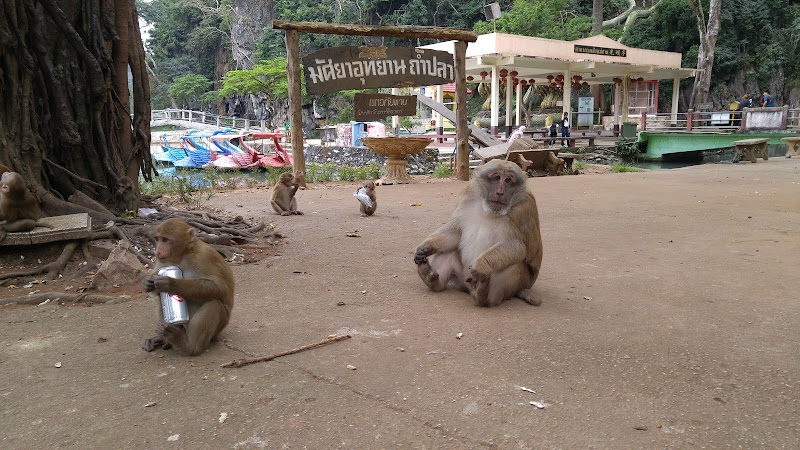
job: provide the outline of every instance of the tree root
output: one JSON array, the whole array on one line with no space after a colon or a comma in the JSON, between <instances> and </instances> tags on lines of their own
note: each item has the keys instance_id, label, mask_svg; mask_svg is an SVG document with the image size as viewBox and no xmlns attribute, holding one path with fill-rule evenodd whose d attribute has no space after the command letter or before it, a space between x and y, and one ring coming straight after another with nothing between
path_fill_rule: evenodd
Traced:
<instances>
[{"instance_id":1,"label":"tree root","mask_svg":"<svg viewBox=\"0 0 800 450\"><path fill-rule=\"evenodd\" d=\"M259 251L272 248L283 236L272 231L274 225L262 222L249 223L240 216L225 218L202 211L179 211L171 210L157 213L145 219L127 219L117 218L96 229L85 239L66 242L57 260L32 269L0 274L0 286L6 285L12 279L35 277L45 274L40 280L53 281L62 273L79 246L84 261L74 273L64 276L64 281L69 282L97 268L100 262L90 254L88 243L94 240L107 239L131 242L133 253L142 264L152 268L154 260L154 247L152 243L152 224L173 217L182 219L198 230L197 237L229 257L231 262L246 263L258 260Z\"/></svg>"},{"instance_id":2,"label":"tree root","mask_svg":"<svg viewBox=\"0 0 800 450\"><path fill-rule=\"evenodd\" d=\"M0 274L0 280L4 280L14 278L18 278L36 275L46 272L48 272L44 279L51 282L66 265L75 250L79 245L79 241L71 241L66 244L60 256L55 262L49 263L37 268L26 271Z\"/></svg>"},{"instance_id":3,"label":"tree root","mask_svg":"<svg viewBox=\"0 0 800 450\"><path fill-rule=\"evenodd\" d=\"M31 294L23 296L0 299L0 305L5 305L14 303L19 304L40 304L44 302L70 302L75 303L79 301L84 301L88 303L100 303L111 304L131 301L132 297L125 295L116 297L87 293L79 293L43 292L41 293Z\"/></svg>"}]
</instances>

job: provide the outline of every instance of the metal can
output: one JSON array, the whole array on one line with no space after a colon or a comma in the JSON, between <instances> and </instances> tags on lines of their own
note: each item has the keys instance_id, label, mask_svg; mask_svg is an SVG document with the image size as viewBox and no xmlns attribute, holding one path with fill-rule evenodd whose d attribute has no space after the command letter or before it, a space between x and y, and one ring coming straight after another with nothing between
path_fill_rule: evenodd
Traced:
<instances>
[{"instance_id":1,"label":"metal can","mask_svg":"<svg viewBox=\"0 0 800 450\"><path fill-rule=\"evenodd\" d=\"M183 324L189 322L188 308L187 303L181 296L161 291L160 296L164 320L168 323L173 324ZM168 266L160 268L157 275L173 278L182 278L182 272L180 268L176 266Z\"/></svg>"}]
</instances>

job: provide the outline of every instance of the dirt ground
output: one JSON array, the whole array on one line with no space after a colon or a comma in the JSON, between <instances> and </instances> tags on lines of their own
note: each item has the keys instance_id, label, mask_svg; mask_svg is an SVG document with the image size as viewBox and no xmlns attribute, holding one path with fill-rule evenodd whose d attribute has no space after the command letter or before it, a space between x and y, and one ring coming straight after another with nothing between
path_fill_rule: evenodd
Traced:
<instances>
[{"instance_id":1,"label":"dirt ground","mask_svg":"<svg viewBox=\"0 0 800 450\"><path fill-rule=\"evenodd\" d=\"M204 206L272 222L286 238L276 258L234 267L238 287L232 322L208 352L192 358L169 351L143 352L138 345L155 327L153 307L137 289L131 302L104 305L0 307L0 448L401 448L700 447L800 447L800 312L798 306L800 261L800 158L778 158L755 163L705 165L664 171L528 179L538 201L545 252L541 275L533 288L544 302L537 308L514 298L493 309L475 307L464 292L430 293L418 277L411 257L419 241L450 218L463 182L420 179L416 184L379 187L377 215L360 219L353 185L314 186L297 194L304 216L278 217L269 210L267 190L256 189L215 195ZM235 359L273 354L346 333L353 338L241 369L219 367Z\"/></svg>"}]
</instances>

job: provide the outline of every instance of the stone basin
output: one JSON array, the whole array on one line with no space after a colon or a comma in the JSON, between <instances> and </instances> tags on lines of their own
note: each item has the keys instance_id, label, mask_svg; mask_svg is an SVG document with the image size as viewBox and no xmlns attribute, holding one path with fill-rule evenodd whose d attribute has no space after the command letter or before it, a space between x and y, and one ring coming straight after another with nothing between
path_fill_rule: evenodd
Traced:
<instances>
[{"instance_id":1,"label":"stone basin","mask_svg":"<svg viewBox=\"0 0 800 450\"><path fill-rule=\"evenodd\" d=\"M407 155L412 155L422 151L434 140L429 138L415 137L364 137L360 138L361 142L367 147L375 153L387 156L387 170L385 175L381 179L377 180L376 184L391 184L396 183L401 184L413 182L413 178L408 174L406 169Z\"/></svg>"}]
</instances>

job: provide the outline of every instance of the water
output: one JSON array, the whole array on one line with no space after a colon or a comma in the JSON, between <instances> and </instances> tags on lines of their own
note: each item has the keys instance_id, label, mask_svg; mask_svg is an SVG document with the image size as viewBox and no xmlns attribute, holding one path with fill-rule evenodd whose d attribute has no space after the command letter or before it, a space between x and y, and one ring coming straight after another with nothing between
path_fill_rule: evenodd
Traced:
<instances>
[{"instance_id":1,"label":"water","mask_svg":"<svg viewBox=\"0 0 800 450\"><path fill-rule=\"evenodd\" d=\"M681 161L644 161L628 162L627 164L637 167L650 170L659 170L679 168L704 164L719 164L732 163L735 156L735 149L731 148L724 148L726 149L710 150L700 152L702 157L691 160ZM768 144L766 153L768 157L783 157L786 153L786 146L778 144Z\"/></svg>"}]
</instances>

